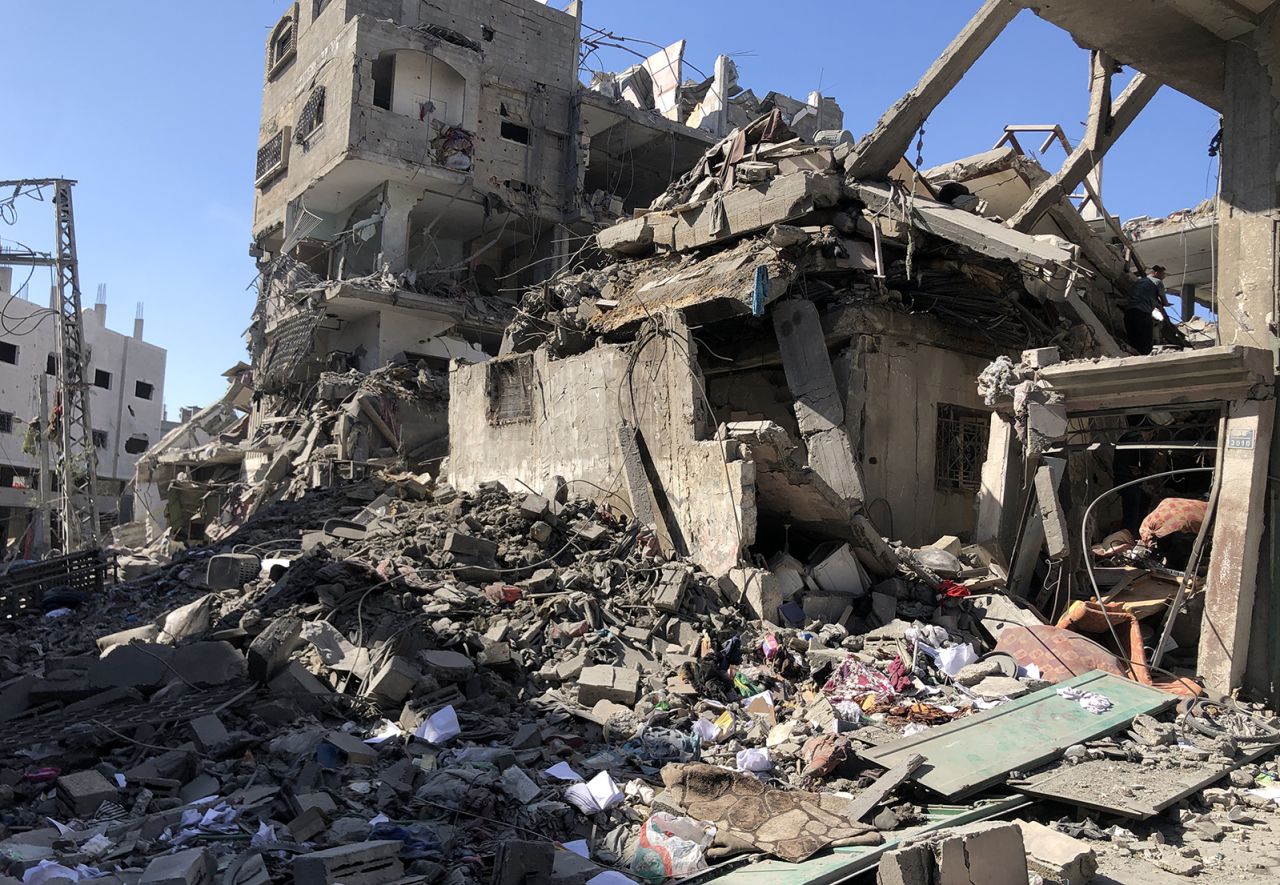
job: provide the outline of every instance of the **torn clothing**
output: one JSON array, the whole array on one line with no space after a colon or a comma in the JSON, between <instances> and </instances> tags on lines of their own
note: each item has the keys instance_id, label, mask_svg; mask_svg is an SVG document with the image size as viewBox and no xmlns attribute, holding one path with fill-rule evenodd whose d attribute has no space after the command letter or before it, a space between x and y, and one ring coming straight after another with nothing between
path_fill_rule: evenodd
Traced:
<instances>
[{"instance_id":1,"label":"torn clothing","mask_svg":"<svg viewBox=\"0 0 1280 885\"><path fill-rule=\"evenodd\" d=\"M1195 534L1199 532L1207 513L1207 502L1195 499L1175 498L1165 498L1142 522L1139 533L1141 541L1148 544L1154 541L1178 533Z\"/></svg>"}]
</instances>

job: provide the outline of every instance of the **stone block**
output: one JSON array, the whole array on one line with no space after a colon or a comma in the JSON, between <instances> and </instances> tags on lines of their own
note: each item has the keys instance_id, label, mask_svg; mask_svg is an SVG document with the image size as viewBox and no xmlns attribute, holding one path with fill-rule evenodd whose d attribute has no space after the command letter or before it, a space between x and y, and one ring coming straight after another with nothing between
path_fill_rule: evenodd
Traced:
<instances>
[{"instance_id":1,"label":"stone block","mask_svg":"<svg viewBox=\"0 0 1280 885\"><path fill-rule=\"evenodd\" d=\"M302 620L296 617L287 616L274 619L266 627L250 644L247 655L249 676L256 681L266 683L280 670L285 666L291 653L301 642Z\"/></svg>"},{"instance_id":2,"label":"stone block","mask_svg":"<svg viewBox=\"0 0 1280 885\"><path fill-rule=\"evenodd\" d=\"M365 743L358 738L344 732L334 730L327 733L323 741L342 752L348 763L353 765L370 766L375 764L377 760L377 749Z\"/></svg>"},{"instance_id":3,"label":"stone block","mask_svg":"<svg viewBox=\"0 0 1280 885\"><path fill-rule=\"evenodd\" d=\"M678 613L684 600L685 594L691 578L691 573L689 569L683 566L665 567L653 596L653 606L659 610L670 613Z\"/></svg>"},{"instance_id":4,"label":"stone block","mask_svg":"<svg viewBox=\"0 0 1280 885\"><path fill-rule=\"evenodd\" d=\"M117 786L94 768L57 777L56 786L59 797L77 816L85 817L90 816L106 801L115 799L118 795Z\"/></svg>"},{"instance_id":5,"label":"stone block","mask_svg":"<svg viewBox=\"0 0 1280 885\"><path fill-rule=\"evenodd\" d=\"M116 632L97 638L96 643L100 652L104 652L115 646L128 644L135 640L147 643L153 643L159 636L159 627L154 624L149 624L142 626Z\"/></svg>"},{"instance_id":6,"label":"stone block","mask_svg":"<svg viewBox=\"0 0 1280 885\"><path fill-rule=\"evenodd\" d=\"M604 665L594 665L583 669L579 677L578 703L590 709L600 700L607 700L630 707L635 705L639 691L639 673L621 668Z\"/></svg>"},{"instance_id":7,"label":"stone block","mask_svg":"<svg viewBox=\"0 0 1280 885\"><path fill-rule=\"evenodd\" d=\"M328 815L318 807L312 806L303 811L287 824L287 828L294 841L298 843L313 841L328 829Z\"/></svg>"},{"instance_id":8,"label":"stone block","mask_svg":"<svg viewBox=\"0 0 1280 885\"><path fill-rule=\"evenodd\" d=\"M652 251L654 243L654 230L645 217L620 222L602 230L597 233L597 245L602 250L618 254L636 256L647 254Z\"/></svg>"},{"instance_id":9,"label":"stone block","mask_svg":"<svg viewBox=\"0 0 1280 885\"><path fill-rule=\"evenodd\" d=\"M972 885L980 882L984 885L1028 885L1027 863L1021 832L1015 824L1003 822L983 822L946 830L935 844L935 856L937 868L936 885Z\"/></svg>"},{"instance_id":10,"label":"stone block","mask_svg":"<svg viewBox=\"0 0 1280 885\"><path fill-rule=\"evenodd\" d=\"M933 852L928 845L914 845L888 852L882 856L877 873L876 885L933 885Z\"/></svg>"},{"instance_id":11,"label":"stone block","mask_svg":"<svg viewBox=\"0 0 1280 885\"><path fill-rule=\"evenodd\" d=\"M451 531L445 537L444 548L447 552L466 557L487 560L491 559L496 555L498 546L495 542Z\"/></svg>"},{"instance_id":12,"label":"stone block","mask_svg":"<svg viewBox=\"0 0 1280 885\"><path fill-rule=\"evenodd\" d=\"M148 865L139 880L139 885L208 885L213 882L216 871L216 864L211 854L203 848L193 848L174 853L155 857Z\"/></svg>"},{"instance_id":13,"label":"stone block","mask_svg":"<svg viewBox=\"0 0 1280 885\"><path fill-rule=\"evenodd\" d=\"M117 687L150 688L158 687L174 677L169 667L175 650L171 647L154 643L138 643L113 646L89 668L88 677L90 687L97 689Z\"/></svg>"},{"instance_id":14,"label":"stone block","mask_svg":"<svg viewBox=\"0 0 1280 885\"><path fill-rule=\"evenodd\" d=\"M267 685L272 693L295 703L305 711L314 712L320 709L325 698L332 694L331 690L300 663L291 662Z\"/></svg>"},{"instance_id":15,"label":"stone block","mask_svg":"<svg viewBox=\"0 0 1280 885\"><path fill-rule=\"evenodd\" d=\"M550 513L550 500L540 495L530 494L523 499L519 507L520 512L523 517L532 521L545 519Z\"/></svg>"},{"instance_id":16,"label":"stone block","mask_svg":"<svg viewBox=\"0 0 1280 885\"><path fill-rule=\"evenodd\" d=\"M944 535L934 542L928 545L928 548L942 550L958 558L962 555L963 546L959 538L952 535Z\"/></svg>"},{"instance_id":17,"label":"stone block","mask_svg":"<svg viewBox=\"0 0 1280 885\"><path fill-rule=\"evenodd\" d=\"M1014 821L1021 831L1029 872L1039 875L1049 885L1076 885L1087 882L1098 872L1099 865L1095 851L1086 843L1039 823L1018 820Z\"/></svg>"},{"instance_id":18,"label":"stone block","mask_svg":"<svg viewBox=\"0 0 1280 885\"><path fill-rule=\"evenodd\" d=\"M182 646L176 649L170 662L175 676L197 685L206 686L224 685L244 678L246 674L246 662L244 656L230 643L223 641L201 641Z\"/></svg>"},{"instance_id":19,"label":"stone block","mask_svg":"<svg viewBox=\"0 0 1280 885\"><path fill-rule=\"evenodd\" d=\"M423 663L426 672L443 682L459 683L468 680L475 672L475 663L467 656L457 652L446 650L429 650L421 653L419 657Z\"/></svg>"},{"instance_id":20,"label":"stone block","mask_svg":"<svg viewBox=\"0 0 1280 885\"><path fill-rule=\"evenodd\" d=\"M422 678L422 673L408 661L398 656L393 656L378 672L371 681L367 693L387 702L395 703L402 701L411 694Z\"/></svg>"},{"instance_id":21,"label":"stone block","mask_svg":"<svg viewBox=\"0 0 1280 885\"><path fill-rule=\"evenodd\" d=\"M188 724L192 734L192 738L197 747L204 753L230 742L230 734L220 719L215 714L208 714L191 720Z\"/></svg>"},{"instance_id":22,"label":"stone block","mask_svg":"<svg viewBox=\"0 0 1280 885\"><path fill-rule=\"evenodd\" d=\"M1022 351L1021 364L1030 368L1044 368L1061 362L1061 356L1057 347L1044 347L1042 348L1030 349Z\"/></svg>"},{"instance_id":23,"label":"stone block","mask_svg":"<svg viewBox=\"0 0 1280 885\"><path fill-rule=\"evenodd\" d=\"M295 885L334 885L339 882L345 885L380 885L403 877L404 868L397 856L404 844L396 839L354 843L295 857L292 866Z\"/></svg>"}]
</instances>

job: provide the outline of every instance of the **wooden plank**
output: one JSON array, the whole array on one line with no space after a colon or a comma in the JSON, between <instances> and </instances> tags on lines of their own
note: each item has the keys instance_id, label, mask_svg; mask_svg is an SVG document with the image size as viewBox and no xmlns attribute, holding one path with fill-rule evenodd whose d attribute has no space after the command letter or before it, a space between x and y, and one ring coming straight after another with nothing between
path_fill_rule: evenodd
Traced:
<instances>
[{"instance_id":1,"label":"wooden plank","mask_svg":"<svg viewBox=\"0 0 1280 885\"><path fill-rule=\"evenodd\" d=\"M849 813L850 820L860 821L904 782L926 761L922 755L912 755L898 762L855 798Z\"/></svg>"},{"instance_id":2,"label":"wooden plank","mask_svg":"<svg viewBox=\"0 0 1280 885\"><path fill-rule=\"evenodd\" d=\"M1056 758L1069 746L1109 735L1127 726L1137 715L1158 713L1176 703L1175 695L1097 670L1015 700L999 707L892 743L860 751L859 756L883 766L895 765L915 754L925 755L926 763L913 775L915 781L950 800L961 798L1004 780L1011 771L1029 771ZM1099 715L1088 712L1077 702L1057 695L1057 687L1073 687L1102 694L1114 703L1111 709Z\"/></svg>"}]
</instances>

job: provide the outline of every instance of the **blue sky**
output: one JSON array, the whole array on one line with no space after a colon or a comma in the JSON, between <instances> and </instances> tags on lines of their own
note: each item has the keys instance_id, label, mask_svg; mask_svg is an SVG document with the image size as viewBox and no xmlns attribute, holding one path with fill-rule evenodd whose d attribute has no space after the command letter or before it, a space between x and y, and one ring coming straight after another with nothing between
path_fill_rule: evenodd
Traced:
<instances>
[{"instance_id":1,"label":"blue sky","mask_svg":"<svg viewBox=\"0 0 1280 885\"><path fill-rule=\"evenodd\" d=\"M74 192L84 300L92 304L98 282L108 284L108 325L130 332L136 301L145 302L146 338L169 349L165 399L172 417L182 405L206 404L225 389L220 373L245 356L242 335L252 308L253 261L248 257L264 40L287 5L281 0L220 0L215 4L146 0L106 3L86 0L5 3L8 126L0 143L0 178L66 176L80 181ZM842 4L764 0L586 0L585 22L620 35L661 44L685 37L690 62L709 73L718 52L735 55L743 84L761 95L773 89L801 97L817 87L842 102L846 127L859 136L915 81L979 5L979 0L919 0L912 4L858 0ZM1024 11L926 125L924 164L932 165L991 148L1006 123L1061 123L1073 140L1081 136L1087 103L1087 55L1064 33ZM1165 88L1107 157L1103 194L1110 210L1124 217L1162 214L1198 203L1213 192L1216 171L1205 151L1218 122L1211 110ZM46 206L26 204L15 227L0 226L0 238L46 245L53 226ZM625 67L634 57L618 50L604 50L601 58L611 68ZM47 271L32 279L32 300L47 299Z\"/></svg>"}]
</instances>

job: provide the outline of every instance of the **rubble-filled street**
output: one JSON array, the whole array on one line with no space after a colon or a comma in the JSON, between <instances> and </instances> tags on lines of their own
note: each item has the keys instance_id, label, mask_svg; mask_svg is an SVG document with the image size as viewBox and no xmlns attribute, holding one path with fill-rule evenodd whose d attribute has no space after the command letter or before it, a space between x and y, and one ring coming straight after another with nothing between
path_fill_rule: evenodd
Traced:
<instances>
[{"instance_id":1,"label":"rubble-filled street","mask_svg":"<svg viewBox=\"0 0 1280 885\"><path fill-rule=\"evenodd\" d=\"M142 342L141 304L131 339L106 328L105 285L92 312L82 308L71 179L0 181L0 223L18 227L18 209L53 210L54 245L0 241L0 364L0 435L25 422L20 457L0 466L0 885L760 885L1143 885L1280 880L1280 443L1276 431L1279 119L1275 0L984 1L913 86L855 138L835 97L774 91L740 52L698 70L684 37L663 44L587 24L581 0L316 0L285 5L267 36L249 254L257 268L243 361L216 373L222 396L163 420L164 348ZM972 155L936 157L934 112L1018 17L1062 35L1088 72L1084 123L1008 123ZM1104 206L1102 159L1154 98L1176 91L1213 112L1217 194L1166 216L1122 219ZM13 289L11 266L51 269L50 308ZM27 337L52 317L52 345ZM33 420L15 412L29 387Z\"/></svg>"}]
</instances>

